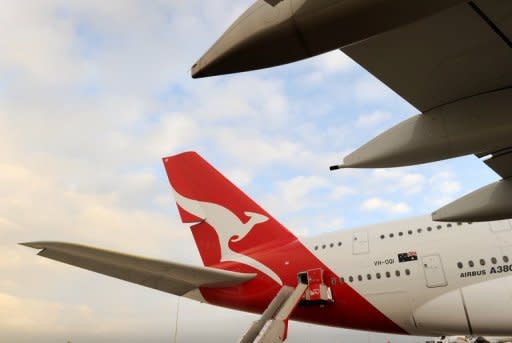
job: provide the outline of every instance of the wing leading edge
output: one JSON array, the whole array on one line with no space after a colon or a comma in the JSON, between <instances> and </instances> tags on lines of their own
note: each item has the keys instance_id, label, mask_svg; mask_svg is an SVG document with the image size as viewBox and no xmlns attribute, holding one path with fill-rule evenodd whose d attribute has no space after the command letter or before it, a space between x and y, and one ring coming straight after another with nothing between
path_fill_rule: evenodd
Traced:
<instances>
[{"instance_id":1,"label":"wing leading edge","mask_svg":"<svg viewBox=\"0 0 512 343\"><path fill-rule=\"evenodd\" d=\"M58 242L32 242L19 244L41 250L38 255L85 269L172 294L182 296L201 287L215 288L235 286L253 279L257 274L246 274L205 267L200 267L135 256L107 250L70 243Z\"/></svg>"}]
</instances>

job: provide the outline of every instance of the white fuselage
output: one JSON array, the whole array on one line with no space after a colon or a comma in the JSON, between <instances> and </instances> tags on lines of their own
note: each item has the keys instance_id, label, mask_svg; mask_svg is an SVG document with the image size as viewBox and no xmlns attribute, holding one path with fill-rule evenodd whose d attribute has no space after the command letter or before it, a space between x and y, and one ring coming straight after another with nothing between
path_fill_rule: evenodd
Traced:
<instances>
[{"instance_id":1,"label":"white fuselage","mask_svg":"<svg viewBox=\"0 0 512 343\"><path fill-rule=\"evenodd\" d=\"M316 256L380 311L410 334L419 335L447 335L451 334L486 335L512 335L512 227L509 220L477 223L447 223L433 222L428 216L395 222L375 225L353 230L345 230L305 239L304 243ZM398 261L401 253L403 261Z\"/></svg>"}]
</instances>

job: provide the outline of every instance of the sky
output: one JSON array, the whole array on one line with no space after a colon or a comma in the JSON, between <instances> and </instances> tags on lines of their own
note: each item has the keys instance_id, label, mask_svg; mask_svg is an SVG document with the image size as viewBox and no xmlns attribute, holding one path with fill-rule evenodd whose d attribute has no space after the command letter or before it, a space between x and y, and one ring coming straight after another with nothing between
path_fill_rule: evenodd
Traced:
<instances>
[{"instance_id":1,"label":"sky","mask_svg":"<svg viewBox=\"0 0 512 343\"><path fill-rule=\"evenodd\" d=\"M188 227L180 223L160 158L194 149L237 184L293 232L302 237L384 221L426 214L470 191L499 178L472 156L408 168L328 172L328 167L387 128L418 112L340 51L282 67L248 73L197 80L190 79L189 68L251 1L243 0L152 0L3 0L0 16L0 177L0 342L169 342L236 341L256 316L201 304L40 258L18 242L45 240L69 241L158 258L195 264L201 263ZM420 342L424 339L374 334L291 323L289 342L329 341L334 342Z\"/></svg>"}]
</instances>

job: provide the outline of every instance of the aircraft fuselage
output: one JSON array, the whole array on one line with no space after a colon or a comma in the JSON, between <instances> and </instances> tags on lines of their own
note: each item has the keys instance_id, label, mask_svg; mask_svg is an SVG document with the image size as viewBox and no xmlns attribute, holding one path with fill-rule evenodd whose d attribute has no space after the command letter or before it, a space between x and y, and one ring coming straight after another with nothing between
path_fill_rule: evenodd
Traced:
<instances>
[{"instance_id":1,"label":"aircraft fuselage","mask_svg":"<svg viewBox=\"0 0 512 343\"><path fill-rule=\"evenodd\" d=\"M512 335L512 227L509 220L477 223L445 223L433 222L428 216L412 219L335 232L301 240L302 244L320 261L319 265L294 254L294 247L279 247L280 256L288 254L279 273L285 284L296 286L297 271L322 267L326 272L326 284L331 288L334 302L297 307L291 319L326 325L364 330L417 335ZM262 289L260 280L257 287L251 288L251 282L235 290L201 290L202 295L200 300L236 309L261 313L280 287L271 281ZM276 257L276 252L268 251L265 253Z\"/></svg>"}]
</instances>

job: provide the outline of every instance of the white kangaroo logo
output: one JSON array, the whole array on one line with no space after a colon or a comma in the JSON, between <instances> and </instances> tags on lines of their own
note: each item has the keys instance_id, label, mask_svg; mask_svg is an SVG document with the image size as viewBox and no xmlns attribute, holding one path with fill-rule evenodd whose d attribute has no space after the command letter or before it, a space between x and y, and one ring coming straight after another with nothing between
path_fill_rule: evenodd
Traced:
<instances>
[{"instance_id":1,"label":"white kangaroo logo","mask_svg":"<svg viewBox=\"0 0 512 343\"><path fill-rule=\"evenodd\" d=\"M261 214L250 212L243 212L250 218L245 224L233 213L229 210L217 204L190 199L183 196L174 190L176 201L181 208L193 215L202 219L215 229L218 236L221 253L221 262L230 261L239 262L250 266L260 271L282 285L281 279L275 272L265 265L258 261L248 256L235 252L229 248L229 242L237 242L243 239L257 224L266 222L269 218Z\"/></svg>"}]
</instances>

